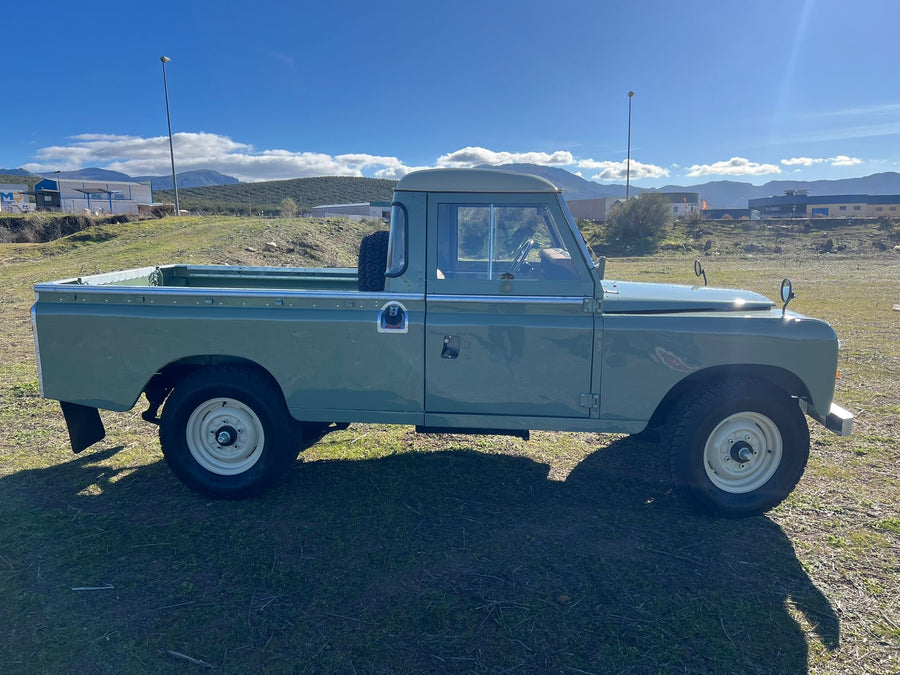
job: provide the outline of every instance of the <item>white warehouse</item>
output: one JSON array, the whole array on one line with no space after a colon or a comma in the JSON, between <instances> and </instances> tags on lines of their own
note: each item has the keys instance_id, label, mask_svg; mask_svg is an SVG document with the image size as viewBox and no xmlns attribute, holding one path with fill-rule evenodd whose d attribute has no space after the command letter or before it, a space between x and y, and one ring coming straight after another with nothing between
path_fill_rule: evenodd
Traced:
<instances>
[{"instance_id":1,"label":"white warehouse","mask_svg":"<svg viewBox=\"0 0 900 675\"><path fill-rule=\"evenodd\" d=\"M310 209L310 215L317 218L336 217L344 217L353 220L372 219L376 218L386 220L390 219L390 202L364 202L366 203L343 204L315 206Z\"/></svg>"},{"instance_id":2,"label":"white warehouse","mask_svg":"<svg viewBox=\"0 0 900 675\"><path fill-rule=\"evenodd\" d=\"M63 212L88 212L96 214L109 214L138 213L138 205L152 205L152 192L150 183L90 181L75 179L45 179L35 185L34 194L38 209L47 210L59 210Z\"/></svg>"}]
</instances>

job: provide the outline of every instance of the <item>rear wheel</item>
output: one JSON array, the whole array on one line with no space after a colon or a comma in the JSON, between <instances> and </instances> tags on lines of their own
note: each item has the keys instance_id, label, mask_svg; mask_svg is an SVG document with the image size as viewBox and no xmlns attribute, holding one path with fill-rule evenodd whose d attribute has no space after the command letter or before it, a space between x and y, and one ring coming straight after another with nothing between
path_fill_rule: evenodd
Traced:
<instances>
[{"instance_id":1,"label":"rear wheel","mask_svg":"<svg viewBox=\"0 0 900 675\"><path fill-rule=\"evenodd\" d=\"M277 480L296 458L300 440L299 425L290 417L280 391L274 383L251 368L217 366L196 371L179 382L166 402L160 421L160 441L165 459L178 478L191 488L207 496L226 498L240 498L259 494Z\"/></svg>"},{"instance_id":2,"label":"rear wheel","mask_svg":"<svg viewBox=\"0 0 900 675\"><path fill-rule=\"evenodd\" d=\"M809 452L809 436L807 424L797 402L783 392L763 382L748 378L730 378L716 381L687 395L673 409L661 440L662 447L670 454L673 477L677 487L703 509L725 517L743 517L761 514L783 501L798 483L805 469Z\"/></svg>"}]
</instances>

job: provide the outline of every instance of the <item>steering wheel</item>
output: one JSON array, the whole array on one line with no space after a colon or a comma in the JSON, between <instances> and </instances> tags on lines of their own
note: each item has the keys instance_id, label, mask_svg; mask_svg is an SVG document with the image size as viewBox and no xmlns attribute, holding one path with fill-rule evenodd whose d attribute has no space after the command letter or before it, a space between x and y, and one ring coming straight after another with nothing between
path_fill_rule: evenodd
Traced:
<instances>
[{"instance_id":1,"label":"steering wheel","mask_svg":"<svg viewBox=\"0 0 900 675\"><path fill-rule=\"evenodd\" d=\"M532 239L527 239L520 244L513 255L513 262L507 273L503 276L506 278L515 278L515 276L524 264L528 255L535 245L535 241Z\"/></svg>"}]
</instances>

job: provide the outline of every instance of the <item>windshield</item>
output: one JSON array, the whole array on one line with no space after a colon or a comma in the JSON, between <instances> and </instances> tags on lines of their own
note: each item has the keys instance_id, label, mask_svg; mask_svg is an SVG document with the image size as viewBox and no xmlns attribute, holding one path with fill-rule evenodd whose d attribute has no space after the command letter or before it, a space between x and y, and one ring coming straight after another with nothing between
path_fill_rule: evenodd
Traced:
<instances>
[{"instance_id":1,"label":"windshield","mask_svg":"<svg viewBox=\"0 0 900 675\"><path fill-rule=\"evenodd\" d=\"M583 253L584 258L592 268L598 267L598 263L594 260L580 231L575 220L570 211L564 198L559 198L558 201L563 211L566 218L570 224L572 231L578 234L576 238L576 245L580 247Z\"/></svg>"}]
</instances>

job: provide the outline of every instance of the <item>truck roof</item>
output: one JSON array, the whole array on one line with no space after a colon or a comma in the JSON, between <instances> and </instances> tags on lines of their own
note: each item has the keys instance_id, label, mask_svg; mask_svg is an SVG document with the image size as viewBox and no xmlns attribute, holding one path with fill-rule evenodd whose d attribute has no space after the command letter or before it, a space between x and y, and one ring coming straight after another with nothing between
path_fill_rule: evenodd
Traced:
<instances>
[{"instance_id":1,"label":"truck roof","mask_svg":"<svg viewBox=\"0 0 900 675\"><path fill-rule=\"evenodd\" d=\"M403 177L394 189L398 191L516 193L558 193L563 191L549 181L539 176L495 169L449 169L434 169L412 172Z\"/></svg>"}]
</instances>

